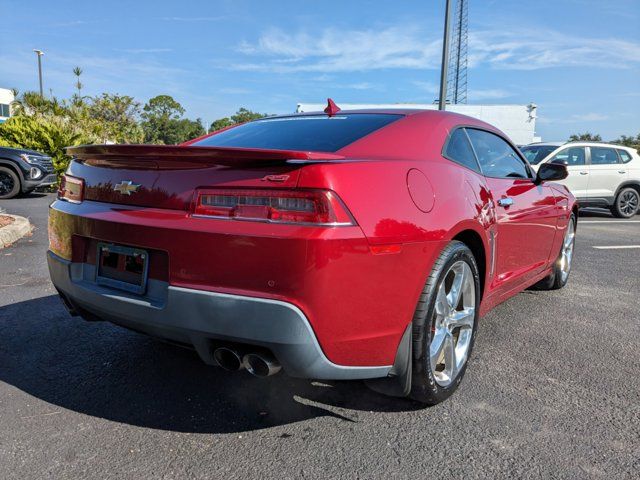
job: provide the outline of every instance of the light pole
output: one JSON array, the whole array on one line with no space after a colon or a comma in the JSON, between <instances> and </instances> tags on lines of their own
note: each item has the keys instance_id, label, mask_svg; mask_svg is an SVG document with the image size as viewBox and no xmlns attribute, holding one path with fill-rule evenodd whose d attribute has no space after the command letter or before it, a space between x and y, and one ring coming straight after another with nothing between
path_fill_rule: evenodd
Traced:
<instances>
[{"instance_id":1,"label":"light pole","mask_svg":"<svg viewBox=\"0 0 640 480\"><path fill-rule=\"evenodd\" d=\"M449 28L450 6L450 0L446 0L444 29L443 44L442 59L441 72L440 85L439 106L439 110L446 110L446 98L447 94L446 90L447 84L447 74L449 51Z\"/></svg>"},{"instance_id":2,"label":"light pole","mask_svg":"<svg viewBox=\"0 0 640 480\"><path fill-rule=\"evenodd\" d=\"M38 62L39 85L39 91L42 98L43 95L43 88L42 71L41 58L44 54L44 52L40 50L36 49L32 50L36 53Z\"/></svg>"}]
</instances>

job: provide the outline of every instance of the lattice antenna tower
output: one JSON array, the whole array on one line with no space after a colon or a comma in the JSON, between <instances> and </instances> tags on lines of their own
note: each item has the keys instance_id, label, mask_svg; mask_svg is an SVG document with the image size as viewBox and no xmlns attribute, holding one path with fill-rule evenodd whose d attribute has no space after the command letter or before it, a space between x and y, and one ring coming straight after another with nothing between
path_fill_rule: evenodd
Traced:
<instances>
[{"instance_id":1,"label":"lattice antenna tower","mask_svg":"<svg viewBox=\"0 0 640 480\"><path fill-rule=\"evenodd\" d=\"M468 53L468 0L455 0L455 13L452 19L452 24L449 55L449 62L447 80L447 103L454 104L467 104L467 75Z\"/></svg>"}]
</instances>

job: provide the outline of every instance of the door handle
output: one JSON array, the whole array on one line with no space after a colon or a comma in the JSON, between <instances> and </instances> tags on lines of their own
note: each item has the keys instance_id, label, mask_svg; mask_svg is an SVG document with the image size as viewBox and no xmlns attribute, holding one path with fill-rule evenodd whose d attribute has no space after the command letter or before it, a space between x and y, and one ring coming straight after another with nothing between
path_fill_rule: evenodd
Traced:
<instances>
[{"instance_id":1,"label":"door handle","mask_svg":"<svg viewBox=\"0 0 640 480\"><path fill-rule=\"evenodd\" d=\"M620 170L618 171L621 175L622 174L626 173L626 170Z\"/></svg>"},{"instance_id":2,"label":"door handle","mask_svg":"<svg viewBox=\"0 0 640 480\"><path fill-rule=\"evenodd\" d=\"M579 171L580 175L588 175L588 172L586 171L580 171L580 173Z\"/></svg>"},{"instance_id":3,"label":"door handle","mask_svg":"<svg viewBox=\"0 0 640 480\"><path fill-rule=\"evenodd\" d=\"M513 205L514 202L512 198L508 197L504 197L502 198L501 198L497 201L498 205L507 208Z\"/></svg>"}]
</instances>

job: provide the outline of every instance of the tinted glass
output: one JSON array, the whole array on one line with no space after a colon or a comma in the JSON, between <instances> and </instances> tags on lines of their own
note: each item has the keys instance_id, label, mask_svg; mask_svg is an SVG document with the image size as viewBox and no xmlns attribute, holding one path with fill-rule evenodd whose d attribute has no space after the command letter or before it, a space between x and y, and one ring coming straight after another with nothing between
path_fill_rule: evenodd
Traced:
<instances>
[{"instance_id":1,"label":"tinted glass","mask_svg":"<svg viewBox=\"0 0 640 480\"><path fill-rule=\"evenodd\" d=\"M548 146L541 145L537 146L525 146L520 148L520 150L530 164L535 165L539 163L558 147L556 146Z\"/></svg>"},{"instance_id":2,"label":"tinted glass","mask_svg":"<svg viewBox=\"0 0 640 480\"><path fill-rule=\"evenodd\" d=\"M212 146L312 151L334 152L374 131L387 125L399 119L403 115L379 114L347 114L330 117L326 115L300 116L262 119L241 125L211 136L193 144L197 146Z\"/></svg>"},{"instance_id":3,"label":"tinted glass","mask_svg":"<svg viewBox=\"0 0 640 480\"><path fill-rule=\"evenodd\" d=\"M529 178L527 169L524 163L513 148L504 140L498 136L488 132L474 129L467 129L467 131L479 162L483 174L489 177L500 178Z\"/></svg>"},{"instance_id":4,"label":"tinted glass","mask_svg":"<svg viewBox=\"0 0 640 480\"><path fill-rule=\"evenodd\" d=\"M0 116L7 117L9 117L10 113L10 106L7 104L0 104Z\"/></svg>"},{"instance_id":5,"label":"tinted glass","mask_svg":"<svg viewBox=\"0 0 640 480\"><path fill-rule=\"evenodd\" d=\"M617 151L623 163L628 163L630 160L631 162L632 157L628 152L624 150L618 149Z\"/></svg>"},{"instance_id":6,"label":"tinted glass","mask_svg":"<svg viewBox=\"0 0 640 480\"><path fill-rule=\"evenodd\" d=\"M475 171L480 171L467 136L463 128L459 128L452 134L446 148L445 155L450 159Z\"/></svg>"},{"instance_id":7,"label":"tinted glass","mask_svg":"<svg viewBox=\"0 0 640 480\"><path fill-rule=\"evenodd\" d=\"M552 161L560 161L568 166L572 166L585 165L586 162L585 157L585 147L570 147L560 151L549 160Z\"/></svg>"},{"instance_id":8,"label":"tinted glass","mask_svg":"<svg viewBox=\"0 0 640 480\"><path fill-rule=\"evenodd\" d=\"M619 163L619 159L615 150L611 148L601 147L590 147L591 153L591 165L598 165L615 164Z\"/></svg>"}]
</instances>

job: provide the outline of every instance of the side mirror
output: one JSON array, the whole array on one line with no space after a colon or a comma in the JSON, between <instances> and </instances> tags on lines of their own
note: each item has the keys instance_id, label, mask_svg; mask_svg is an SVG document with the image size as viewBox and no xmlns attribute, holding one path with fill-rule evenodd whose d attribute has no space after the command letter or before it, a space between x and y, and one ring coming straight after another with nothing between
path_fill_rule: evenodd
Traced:
<instances>
[{"instance_id":1,"label":"side mirror","mask_svg":"<svg viewBox=\"0 0 640 480\"><path fill-rule=\"evenodd\" d=\"M547 162L549 163L544 163L538 168L536 180L535 184L539 184L546 181L555 181L565 179L568 175L568 171L566 165L559 163L551 162Z\"/></svg>"},{"instance_id":2,"label":"side mirror","mask_svg":"<svg viewBox=\"0 0 640 480\"><path fill-rule=\"evenodd\" d=\"M568 165L568 163L567 159L559 158L555 158L548 163L550 163L560 165Z\"/></svg>"}]
</instances>

